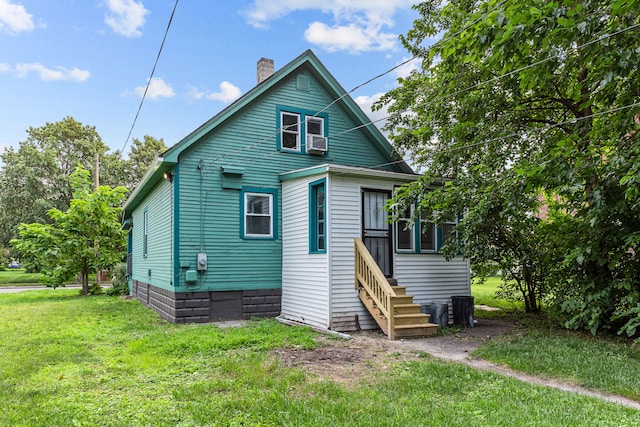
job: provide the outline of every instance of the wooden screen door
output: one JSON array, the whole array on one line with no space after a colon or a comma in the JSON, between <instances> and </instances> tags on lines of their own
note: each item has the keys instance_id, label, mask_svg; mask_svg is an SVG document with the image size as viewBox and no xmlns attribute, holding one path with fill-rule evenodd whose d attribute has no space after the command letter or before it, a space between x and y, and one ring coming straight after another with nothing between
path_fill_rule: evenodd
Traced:
<instances>
[{"instance_id":1,"label":"wooden screen door","mask_svg":"<svg viewBox=\"0 0 640 427\"><path fill-rule=\"evenodd\" d=\"M362 194L362 238L363 242L382 271L388 277L392 277L392 255L391 251L392 243L391 225L387 220L388 215L385 206L386 202L391 196L390 191L378 190L364 190Z\"/></svg>"}]
</instances>

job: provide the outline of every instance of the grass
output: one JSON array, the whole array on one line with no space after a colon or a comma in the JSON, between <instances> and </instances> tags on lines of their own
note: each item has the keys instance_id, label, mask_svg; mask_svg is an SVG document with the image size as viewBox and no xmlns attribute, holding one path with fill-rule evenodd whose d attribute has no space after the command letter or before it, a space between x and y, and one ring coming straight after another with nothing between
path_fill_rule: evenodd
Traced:
<instances>
[{"instance_id":1,"label":"grass","mask_svg":"<svg viewBox=\"0 0 640 427\"><path fill-rule=\"evenodd\" d=\"M528 425L563 426L595 425L602 426L640 425L640 412L595 399L528 384L492 373L477 371L466 366L423 357L411 362L398 362L394 369L364 377L353 387L322 380L302 370L281 365L271 350L281 347L313 348L316 344L313 333L305 328L283 326L274 321L255 321L242 328L220 329L214 325L169 325L136 301L103 296L78 298L72 290L44 290L0 295L0 398L3 402L0 425L23 426L63 425L76 426L390 426L424 425L479 426ZM590 355L599 364L599 353Z\"/></svg>"},{"instance_id":2,"label":"grass","mask_svg":"<svg viewBox=\"0 0 640 427\"><path fill-rule=\"evenodd\" d=\"M22 269L8 269L4 271L0 271L0 287L5 286L11 286L44 285L40 281L41 273L27 273Z\"/></svg>"},{"instance_id":3,"label":"grass","mask_svg":"<svg viewBox=\"0 0 640 427\"><path fill-rule=\"evenodd\" d=\"M477 350L474 355L493 362L506 365L515 370L531 374L558 378L564 381L607 393L616 394L640 401L640 349L627 340L612 338L595 337L579 332L560 329L547 319L544 313L535 315L523 313L523 304L499 299L494 295L501 283L501 277L490 277L483 283L472 282L472 292L475 297L475 303L501 308L500 312L487 312L476 309L475 314L485 318L503 319L515 322L521 326L515 333L488 343Z\"/></svg>"},{"instance_id":4,"label":"grass","mask_svg":"<svg viewBox=\"0 0 640 427\"><path fill-rule=\"evenodd\" d=\"M483 282L476 280L472 281L471 285L471 289L475 304L480 304L498 308L509 311L514 311L523 310L524 304L520 302L509 301L496 297L496 292L498 291L502 281L501 277L494 276L488 278Z\"/></svg>"},{"instance_id":5,"label":"grass","mask_svg":"<svg viewBox=\"0 0 640 427\"><path fill-rule=\"evenodd\" d=\"M640 401L640 348L623 339L593 337L579 332L546 328L541 325L521 330L500 340L491 342L476 350L474 355L497 363L506 365L516 370L532 374L560 378L567 382L580 385L587 388L620 395Z\"/></svg>"},{"instance_id":6,"label":"grass","mask_svg":"<svg viewBox=\"0 0 640 427\"><path fill-rule=\"evenodd\" d=\"M23 269L8 269L4 271L0 271L0 287L17 286L44 286L45 284L39 280L43 275L40 273L28 273ZM95 282L95 274L89 274L89 282L90 284Z\"/></svg>"}]
</instances>

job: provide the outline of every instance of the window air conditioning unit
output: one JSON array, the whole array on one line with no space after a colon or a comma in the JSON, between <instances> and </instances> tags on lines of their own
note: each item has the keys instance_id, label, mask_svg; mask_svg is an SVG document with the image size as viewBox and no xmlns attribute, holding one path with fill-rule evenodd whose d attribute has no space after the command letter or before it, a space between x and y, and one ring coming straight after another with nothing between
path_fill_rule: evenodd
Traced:
<instances>
[{"instance_id":1,"label":"window air conditioning unit","mask_svg":"<svg viewBox=\"0 0 640 427\"><path fill-rule=\"evenodd\" d=\"M318 135L307 135L307 152L312 153L323 153L327 151L328 142L326 137Z\"/></svg>"}]
</instances>

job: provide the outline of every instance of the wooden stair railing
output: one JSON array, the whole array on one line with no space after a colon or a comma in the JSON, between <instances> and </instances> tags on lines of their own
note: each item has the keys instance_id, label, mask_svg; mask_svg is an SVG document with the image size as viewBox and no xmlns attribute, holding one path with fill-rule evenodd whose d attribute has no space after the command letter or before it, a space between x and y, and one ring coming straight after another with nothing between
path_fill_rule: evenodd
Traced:
<instances>
[{"instance_id":1,"label":"wooden stair railing","mask_svg":"<svg viewBox=\"0 0 640 427\"><path fill-rule=\"evenodd\" d=\"M391 285L378 266L361 239L355 237L354 242L355 266L355 286L363 303L382 330L392 341L398 337L422 336L434 334L437 330L437 325L429 323L429 316L420 312L420 306L413 303L413 298L405 294L405 288Z\"/></svg>"}]
</instances>

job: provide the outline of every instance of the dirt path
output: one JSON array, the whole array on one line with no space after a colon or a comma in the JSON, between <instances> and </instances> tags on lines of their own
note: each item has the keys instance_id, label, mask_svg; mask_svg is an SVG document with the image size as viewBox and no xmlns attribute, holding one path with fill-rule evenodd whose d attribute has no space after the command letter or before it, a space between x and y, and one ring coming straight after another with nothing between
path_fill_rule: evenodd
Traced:
<instances>
[{"instance_id":1,"label":"dirt path","mask_svg":"<svg viewBox=\"0 0 640 427\"><path fill-rule=\"evenodd\" d=\"M477 358L471 357L470 353L484 343L516 328L512 324L496 320L478 319L476 327L460 330L457 334L418 339L389 341L384 335L378 332L361 332L353 334L351 340L342 340L322 337L324 346L313 350L289 349L278 349L275 354L284 365L289 366L303 367L323 379L328 379L350 386L354 385L364 375L375 375L390 369L399 361L417 360L424 353L453 362L466 364L471 367L512 377L525 382L554 388L600 399L640 410L640 402L619 396L611 395L594 391L575 385L561 382L555 379L530 375L514 371L505 366L496 364Z\"/></svg>"}]
</instances>

